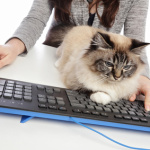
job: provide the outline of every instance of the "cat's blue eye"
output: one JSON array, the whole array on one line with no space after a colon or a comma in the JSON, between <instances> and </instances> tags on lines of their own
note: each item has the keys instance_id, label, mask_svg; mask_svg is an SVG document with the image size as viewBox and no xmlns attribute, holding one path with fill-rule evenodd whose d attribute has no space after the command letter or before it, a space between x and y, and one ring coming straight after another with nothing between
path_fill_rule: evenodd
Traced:
<instances>
[{"instance_id":1,"label":"cat's blue eye","mask_svg":"<svg viewBox=\"0 0 150 150\"><path fill-rule=\"evenodd\" d=\"M131 65L126 65L126 67L125 65L123 69L127 70L130 69Z\"/></svg>"},{"instance_id":2,"label":"cat's blue eye","mask_svg":"<svg viewBox=\"0 0 150 150\"><path fill-rule=\"evenodd\" d=\"M107 61L105 62L106 66L111 67L115 66L112 64L114 63L108 62Z\"/></svg>"}]
</instances>

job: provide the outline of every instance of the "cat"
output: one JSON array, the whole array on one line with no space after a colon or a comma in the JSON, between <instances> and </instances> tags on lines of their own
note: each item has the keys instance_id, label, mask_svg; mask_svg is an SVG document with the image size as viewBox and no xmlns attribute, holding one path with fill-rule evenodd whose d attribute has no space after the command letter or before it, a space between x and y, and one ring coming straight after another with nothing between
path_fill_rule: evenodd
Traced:
<instances>
[{"instance_id":1,"label":"cat","mask_svg":"<svg viewBox=\"0 0 150 150\"><path fill-rule=\"evenodd\" d=\"M72 26L68 25L68 27L64 25L59 25L51 29L51 34L48 35L52 38L46 40L45 44L54 46L58 46L56 54L58 58L55 64L60 73L61 78L66 87L73 90L91 91L90 98L93 101L98 103L107 104L112 101L115 102L119 101L120 99L124 99L128 100L131 95L137 91L139 86L138 81L139 77L143 71L145 65L140 56L145 47L150 43L145 43L137 40L129 38L125 36L109 32L96 28L88 26Z\"/></svg>"}]
</instances>

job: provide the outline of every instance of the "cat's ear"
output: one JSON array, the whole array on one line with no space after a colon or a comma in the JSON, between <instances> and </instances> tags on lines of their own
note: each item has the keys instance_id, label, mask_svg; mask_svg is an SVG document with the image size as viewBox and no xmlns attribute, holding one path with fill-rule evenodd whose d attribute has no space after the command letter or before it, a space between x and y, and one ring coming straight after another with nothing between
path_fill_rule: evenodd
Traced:
<instances>
[{"instance_id":1,"label":"cat's ear","mask_svg":"<svg viewBox=\"0 0 150 150\"><path fill-rule=\"evenodd\" d=\"M147 45L150 45L150 43L147 43L143 42L133 39L132 39L131 43L132 42L130 47L130 51L138 55L140 55L144 49Z\"/></svg>"},{"instance_id":2,"label":"cat's ear","mask_svg":"<svg viewBox=\"0 0 150 150\"><path fill-rule=\"evenodd\" d=\"M104 33L98 32L94 35L94 36L91 43L90 49L92 50L96 50L100 48L107 49L113 49L114 45L114 44L110 39L109 35Z\"/></svg>"}]
</instances>

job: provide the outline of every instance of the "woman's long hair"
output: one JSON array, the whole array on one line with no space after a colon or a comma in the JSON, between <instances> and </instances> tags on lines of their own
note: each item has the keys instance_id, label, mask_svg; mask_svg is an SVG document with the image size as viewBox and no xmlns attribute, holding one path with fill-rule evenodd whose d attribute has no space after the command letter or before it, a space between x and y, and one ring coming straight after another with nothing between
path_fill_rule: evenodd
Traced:
<instances>
[{"instance_id":1,"label":"woman's long hair","mask_svg":"<svg viewBox=\"0 0 150 150\"><path fill-rule=\"evenodd\" d=\"M108 28L109 28L113 25L115 18L116 15L118 11L119 7L119 0L96 0L96 2L92 4L89 5L89 11L90 13L90 9L96 4L96 12L100 21L102 25ZM69 19L71 7L71 2L74 0L50 0L52 3L55 9L55 16L56 20L57 20L68 23L70 22L70 19ZM103 5L104 7L104 8L103 12L101 16L98 13L98 5Z\"/></svg>"}]
</instances>

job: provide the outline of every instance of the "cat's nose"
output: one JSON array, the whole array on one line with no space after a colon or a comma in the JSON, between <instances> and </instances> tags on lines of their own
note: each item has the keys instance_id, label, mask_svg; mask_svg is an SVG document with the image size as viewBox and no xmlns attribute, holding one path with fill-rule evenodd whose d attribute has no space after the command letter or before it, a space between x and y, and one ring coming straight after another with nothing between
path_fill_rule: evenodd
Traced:
<instances>
[{"instance_id":1,"label":"cat's nose","mask_svg":"<svg viewBox=\"0 0 150 150\"><path fill-rule=\"evenodd\" d=\"M121 77L120 76L118 77L119 76L114 76L114 79L117 80Z\"/></svg>"}]
</instances>

